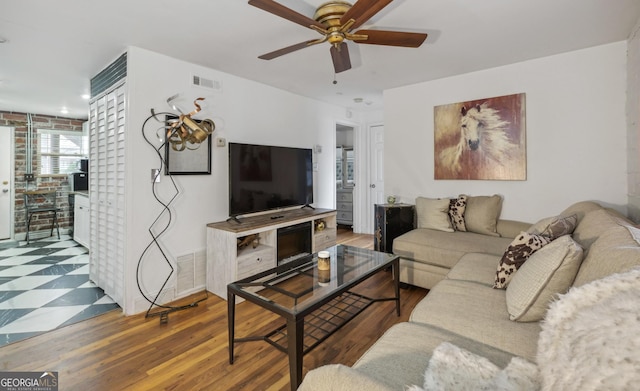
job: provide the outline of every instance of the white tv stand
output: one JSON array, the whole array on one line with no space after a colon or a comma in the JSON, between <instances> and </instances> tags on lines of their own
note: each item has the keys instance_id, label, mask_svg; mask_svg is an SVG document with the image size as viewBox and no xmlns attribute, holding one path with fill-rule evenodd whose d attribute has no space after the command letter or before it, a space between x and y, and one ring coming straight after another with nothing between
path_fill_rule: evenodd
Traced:
<instances>
[{"instance_id":1,"label":"white tv stand","mask_svg":"<svg viewBox=\"0 0 640 391\"><path fill-rule=\"evenodd\" d=\"M294 210L280 211L257 216L240 218L240 223L232 220L211 223L207 225L207 245L206 286L207 290L226 300L227 296L227 284L277 266L277 253L278 247L277 232L279 228L283 228L306 222L311 222L311 247L313 253L336 244L336 234L337 230L335 210L302 208ZM257 233L259 237L259 244L254 248L252 243L238 250L238 239ZM316 229L317 223L321 220L325 222L325 228L321 230Z\"/></svg>"}]
</instances>

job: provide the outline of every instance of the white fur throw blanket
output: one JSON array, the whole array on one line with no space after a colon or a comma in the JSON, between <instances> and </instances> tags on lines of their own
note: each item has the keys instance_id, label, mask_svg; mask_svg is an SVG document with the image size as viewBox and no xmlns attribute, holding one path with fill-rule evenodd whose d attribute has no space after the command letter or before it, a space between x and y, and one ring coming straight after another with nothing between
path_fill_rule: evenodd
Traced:
<instances>
[{"instance_id":1,"label":"white fur throw blanket","mask_svg":"<svg viewBox=\"0 0 640 391\"><path fill-rule=\"evenodd\" d=\"M531 391L540 389L537 366L519 357L514 357L506 368L501 369L487 359L447 342L443 342L434 350L425 374L424 389L417 386L408 387L408 391L514 391Z\"/></svg>"},{"instance_id":2,"label":"white fur throw blanket","mask_svg":"<svg viewBox=\"0 0 640 391\"><path fill-rule=\"evenodd\" d=\"M544 390L637 390L640 386L640 267L625 273L615 274L572 289L551 305L543 323L538 345L537 359Z\"/></svg>"}]
</instances>

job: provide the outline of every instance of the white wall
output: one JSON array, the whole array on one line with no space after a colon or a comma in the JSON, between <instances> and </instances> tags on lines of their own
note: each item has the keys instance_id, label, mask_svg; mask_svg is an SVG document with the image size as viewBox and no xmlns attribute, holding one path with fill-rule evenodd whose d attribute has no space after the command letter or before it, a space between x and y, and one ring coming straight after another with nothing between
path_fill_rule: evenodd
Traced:
<instances>
[{"instance_id":1,"label":"white wall","mask_svg":"<svg viewBox=\"0 0 640 391\"><path fill-rule=\"evenodd\" d=\"M170 96L180 92L183 111L190 111L194 108L191 102L199 96L205 97L202 114L195 118L222 118L223 128L215 131L213 137L225 137L226 141L311 148L315 145L323 145L323 151L330 152L335 145L335 121L345 118L345 109L309 99L264 85L131 46L128 52L128 70L127 83L128 93L127 142L127 234L126 305L128 314L146 310L148 306L139 293L136 285L135 276L138 259L151 239L147 230L162 209L152 196L150 170L158 165L157 154L143 139L141 127L153 107L157 111L172 111L165 101ZM227 148L215 147L215 141L212 152L212 175L173 176L182 192L172 206L174 213L170 228L161 239L161 244L172 262L177 256L202 251L206 248L206 223L227 219L228 215L228 197ZM334 208L334 157L332 153L314 154L318 167L315 179L315 206L323 208ZM142 271L144 285L147 291L157 291L169 270L158 251L152 249L145 258ZM222 82L222 93L189 85L192 74ZM157 189L167 201L172 189L169 179L163 175ZM147 134L154 135L159 124L152 120L147 128Z\"/></svg>"},{"instance_id":2,"label":"white wall","mask_svg":"<svg viewBox=\"0 0 640 391\"><path fill-rule=\"evenodd\" d=\"M627 199L625 99L626 65L626 41L601 46L385 91L385 193L399 195L402 202L413 202L416 196L447 197L464 193L472 195L501 194L504 198L502 218L533 222L561 211L572 203L581 200L595 200L626 213ZM490 181L434 180L433 141L433 107L437 105L526 92L527 181Z\"/></svg>"},{"instance_id":3,"label":"white wall","mask_svg":"<svg viewBox=\"0 0 640 391\"><path fill-rule=\"evenodd\" d=\"M628 165L629 216L636 222L640 222L640 19L632 31L628 40L627 69L627 137Z\"/></svg>"}]
</instances>

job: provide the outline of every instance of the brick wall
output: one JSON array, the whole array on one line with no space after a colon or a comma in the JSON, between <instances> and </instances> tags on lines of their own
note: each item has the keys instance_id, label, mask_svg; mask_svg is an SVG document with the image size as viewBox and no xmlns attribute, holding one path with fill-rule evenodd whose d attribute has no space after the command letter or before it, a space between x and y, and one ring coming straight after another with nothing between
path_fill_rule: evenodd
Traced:
<instances>
[{"instance_id":1,"label":"brick wall","mask_svg":"<svg viewBox=\"0 0 640 391\"><path fill-rule=\"evenodd\" d=\"M26 232L26 220L23 194L25 190L57 190L57 205L62 208L62 213L58 215L59 224L61 229L72 228L72 211L69 206L68 197L70 186L66 175L39 176L39 166L37 129L49 129L82 132L82 125L85 119L74 119L35 114L31 114L33 134L32 144L33 148L32 170L36 180L27 182L24 177L27 166L26 154L27 148L27 114L23 113L0 111L0 126L14 127L15 157L15 199L14 203L15 237L22 238ZM32 219L30 231L49 230L52 222L50 217L44 218Z\"/></svg>"}]
</instances>

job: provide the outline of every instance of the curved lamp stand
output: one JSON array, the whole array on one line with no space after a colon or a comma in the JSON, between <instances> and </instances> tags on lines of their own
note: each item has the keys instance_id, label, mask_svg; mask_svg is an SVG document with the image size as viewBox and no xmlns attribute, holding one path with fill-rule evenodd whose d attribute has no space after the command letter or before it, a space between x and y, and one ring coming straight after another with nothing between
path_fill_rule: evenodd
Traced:
<instances>
[{"instance_id":1,"label":"curved lamp stand","mask_svg":"<svg viewBox=\"0 0 640 391\"><path fill-rule=\"evenodd\" d=\"M187 114L181 114L178 120L162 127L166 132L165 140L159 147L155 147L145 133L146 124L153 118L165 124L155 116L158 115L151 108L151 115L147 117L142 126L142 135L145 140L155 151L159 159L160 165L152 182L152 190L154 198L162 207L161 211L149 227L148 231L152 239L143 251L138 261L136 272L136 280L138 288L143 297L149 302L150 306L146 313L145 317L160 316L160 323L167 323L169 313L195 307L202 301L207 299L209 294L205 292L206 296L189 304L181 306L160 305L157 301L167 285L175 270L158 239L168 230L172 220L172 213L170 206L181 192L171 174L166 175L170 180L173 187L173 193L167 202L161 200L156 191L156 180L162 170L167 164L162 152L168 143L174 151L183 151L188 154L190 149L195 149L212 134L215 129L215 123L209 119L198 121L190 117L201 110L197 102L205 98L198 98L193 102L197 109ZM140 281L140 277L142 262L146 254L153 247L157 247L170 270L156 296L152 297L143 290ZM158 226L160 219L166 215L166 224ZM160 308L160 310L152 311L154 307ZM163 114L176 115L173 113L157 113Z\"/></svg>"}]
</instances>

